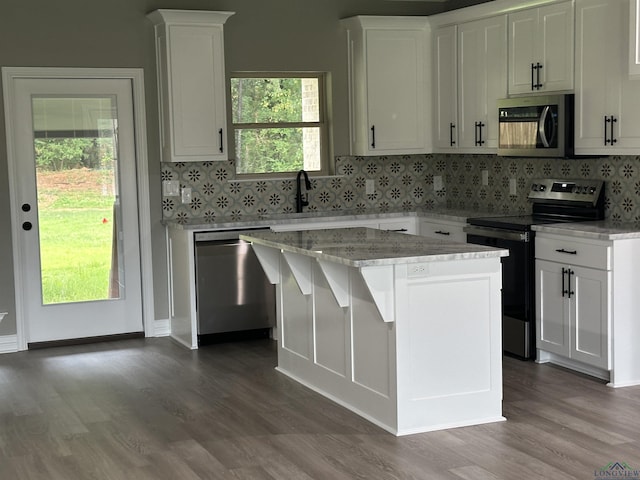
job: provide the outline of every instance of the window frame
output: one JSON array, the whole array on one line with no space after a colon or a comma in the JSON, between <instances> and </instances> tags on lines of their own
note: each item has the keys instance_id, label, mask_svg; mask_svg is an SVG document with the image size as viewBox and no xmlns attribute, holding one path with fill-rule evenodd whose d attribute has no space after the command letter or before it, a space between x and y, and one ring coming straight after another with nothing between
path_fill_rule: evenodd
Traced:
<instances>
[{"instance_id":1,"label":"window frame","mask_svg":"<svg viewBox=\"0 0 640 480\"><path fill-rule=\"evenodd\" d=\"M329 126L327 120L327 97L326 92L327 76L324 72L276 71L254 71L250 72L232 72L229 77L229 96L231 100L231 86L233 79L258 78L297 78L302 79L307 78L318 79L318 98L319 110L318 121L312 122L284 122L262 123L234 123L233 99L231 105L229 119L234 158L234 164L236 179L243 180L277 178L287 178L298 171L254 173L238 173L237 168L237 153L235 149L236 130L245 130L287 128L299 128L318 127L320 134L320 170L308 171L309 176L324 176L329 175L331 169L329 155Z\"/></svg>"}]
</instances>

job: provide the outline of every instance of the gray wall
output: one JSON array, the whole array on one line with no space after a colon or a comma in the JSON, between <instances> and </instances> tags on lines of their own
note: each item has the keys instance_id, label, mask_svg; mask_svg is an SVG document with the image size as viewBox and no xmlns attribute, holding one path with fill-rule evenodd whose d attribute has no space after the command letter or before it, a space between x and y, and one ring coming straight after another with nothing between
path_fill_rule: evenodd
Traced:
<instances>
[{"instance_id":1,"label":"gray wall","mask_svg":"<svg viewBox=\"0 0 640 480\"><path fill-rule=\"evenodd\" d=\"M480 0L452 0L446 3L435 3L374 0L42 0L2 0L0 10L0 66L115 67L144 68L148 135L150 193L151 197L155 303L155 316L159 319L167 317L165 244L161 222L160 171L158 141L158 121L155 79L155 58L152 27L144 15L158 8L169 8L236 11L226 25L227 72L247 70L314 70L330 72L332 97L331 109L334 128L334 146L336 154L347 154L347 90L345 37L338 24L340 18L360 14L387 15L430 15L460 5L483 2ZM9 311L10 315L0 324L0 336L16 333L11 234L4 116L0 116L0 225L0 296L0 311Z\"/></svg>"}]
</instances>

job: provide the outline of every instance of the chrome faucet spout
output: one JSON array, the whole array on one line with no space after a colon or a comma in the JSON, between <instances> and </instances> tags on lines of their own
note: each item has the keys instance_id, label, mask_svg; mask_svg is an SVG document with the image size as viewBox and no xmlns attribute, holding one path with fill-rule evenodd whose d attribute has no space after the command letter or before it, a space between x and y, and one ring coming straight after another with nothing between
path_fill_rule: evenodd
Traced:
<instances>
[{"instance_id":1,"label":"chrome faucet spout","mask_svg":"<svg viewBox=\"0 0 640 480\"><path fill-rule=\"evenodd\" d=\"M300 214L303 210L303 207L308 206L308 195L306 192L303 197L301 182L304 176L305 190L307 191L313 188L312 187L308 174L305 170L301 170L297 173L296 182L296 212Z\"/></svg>"}]
</instances>

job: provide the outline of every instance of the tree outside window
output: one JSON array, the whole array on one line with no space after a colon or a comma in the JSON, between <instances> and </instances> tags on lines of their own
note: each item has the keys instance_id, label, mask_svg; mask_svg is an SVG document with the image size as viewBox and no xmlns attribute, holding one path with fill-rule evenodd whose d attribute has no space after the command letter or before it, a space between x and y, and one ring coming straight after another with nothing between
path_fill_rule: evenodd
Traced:
<instances>
[{"instance_id":1,"label":"tree outside window","mask_svg":"<svg viewBox=\"0 0 640 480\"><path fill-rule=\"evenodd\" d=\"M295 172L302 169L312 172L326 172L324 157L325 153L326 126L324 122L323 83L322 75L285 74L268 76L243 74L231 77L232 120L235 140L236 172L240 175L273 174Z\"/></svg>"}]
</instances>

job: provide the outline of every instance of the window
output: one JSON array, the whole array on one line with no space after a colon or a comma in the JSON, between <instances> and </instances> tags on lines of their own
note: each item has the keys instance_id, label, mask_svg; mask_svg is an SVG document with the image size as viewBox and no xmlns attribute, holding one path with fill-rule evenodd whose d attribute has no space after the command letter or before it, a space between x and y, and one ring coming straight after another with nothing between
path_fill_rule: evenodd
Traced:
<instances>
[{"instance_id":1,"label":"window","mask_svg":"<svg viewBox=\"0 0 640 480\"><path fill-rule=\"evenodd\" d=\"M234 133L236 161L236 173L240 175L273 174L295 172L302 169L312 172L327 173L326 149L326 128L324 111L323 78L322 74L242 74L231 77L232 125Z\"/></svg>"}]
</instances>

